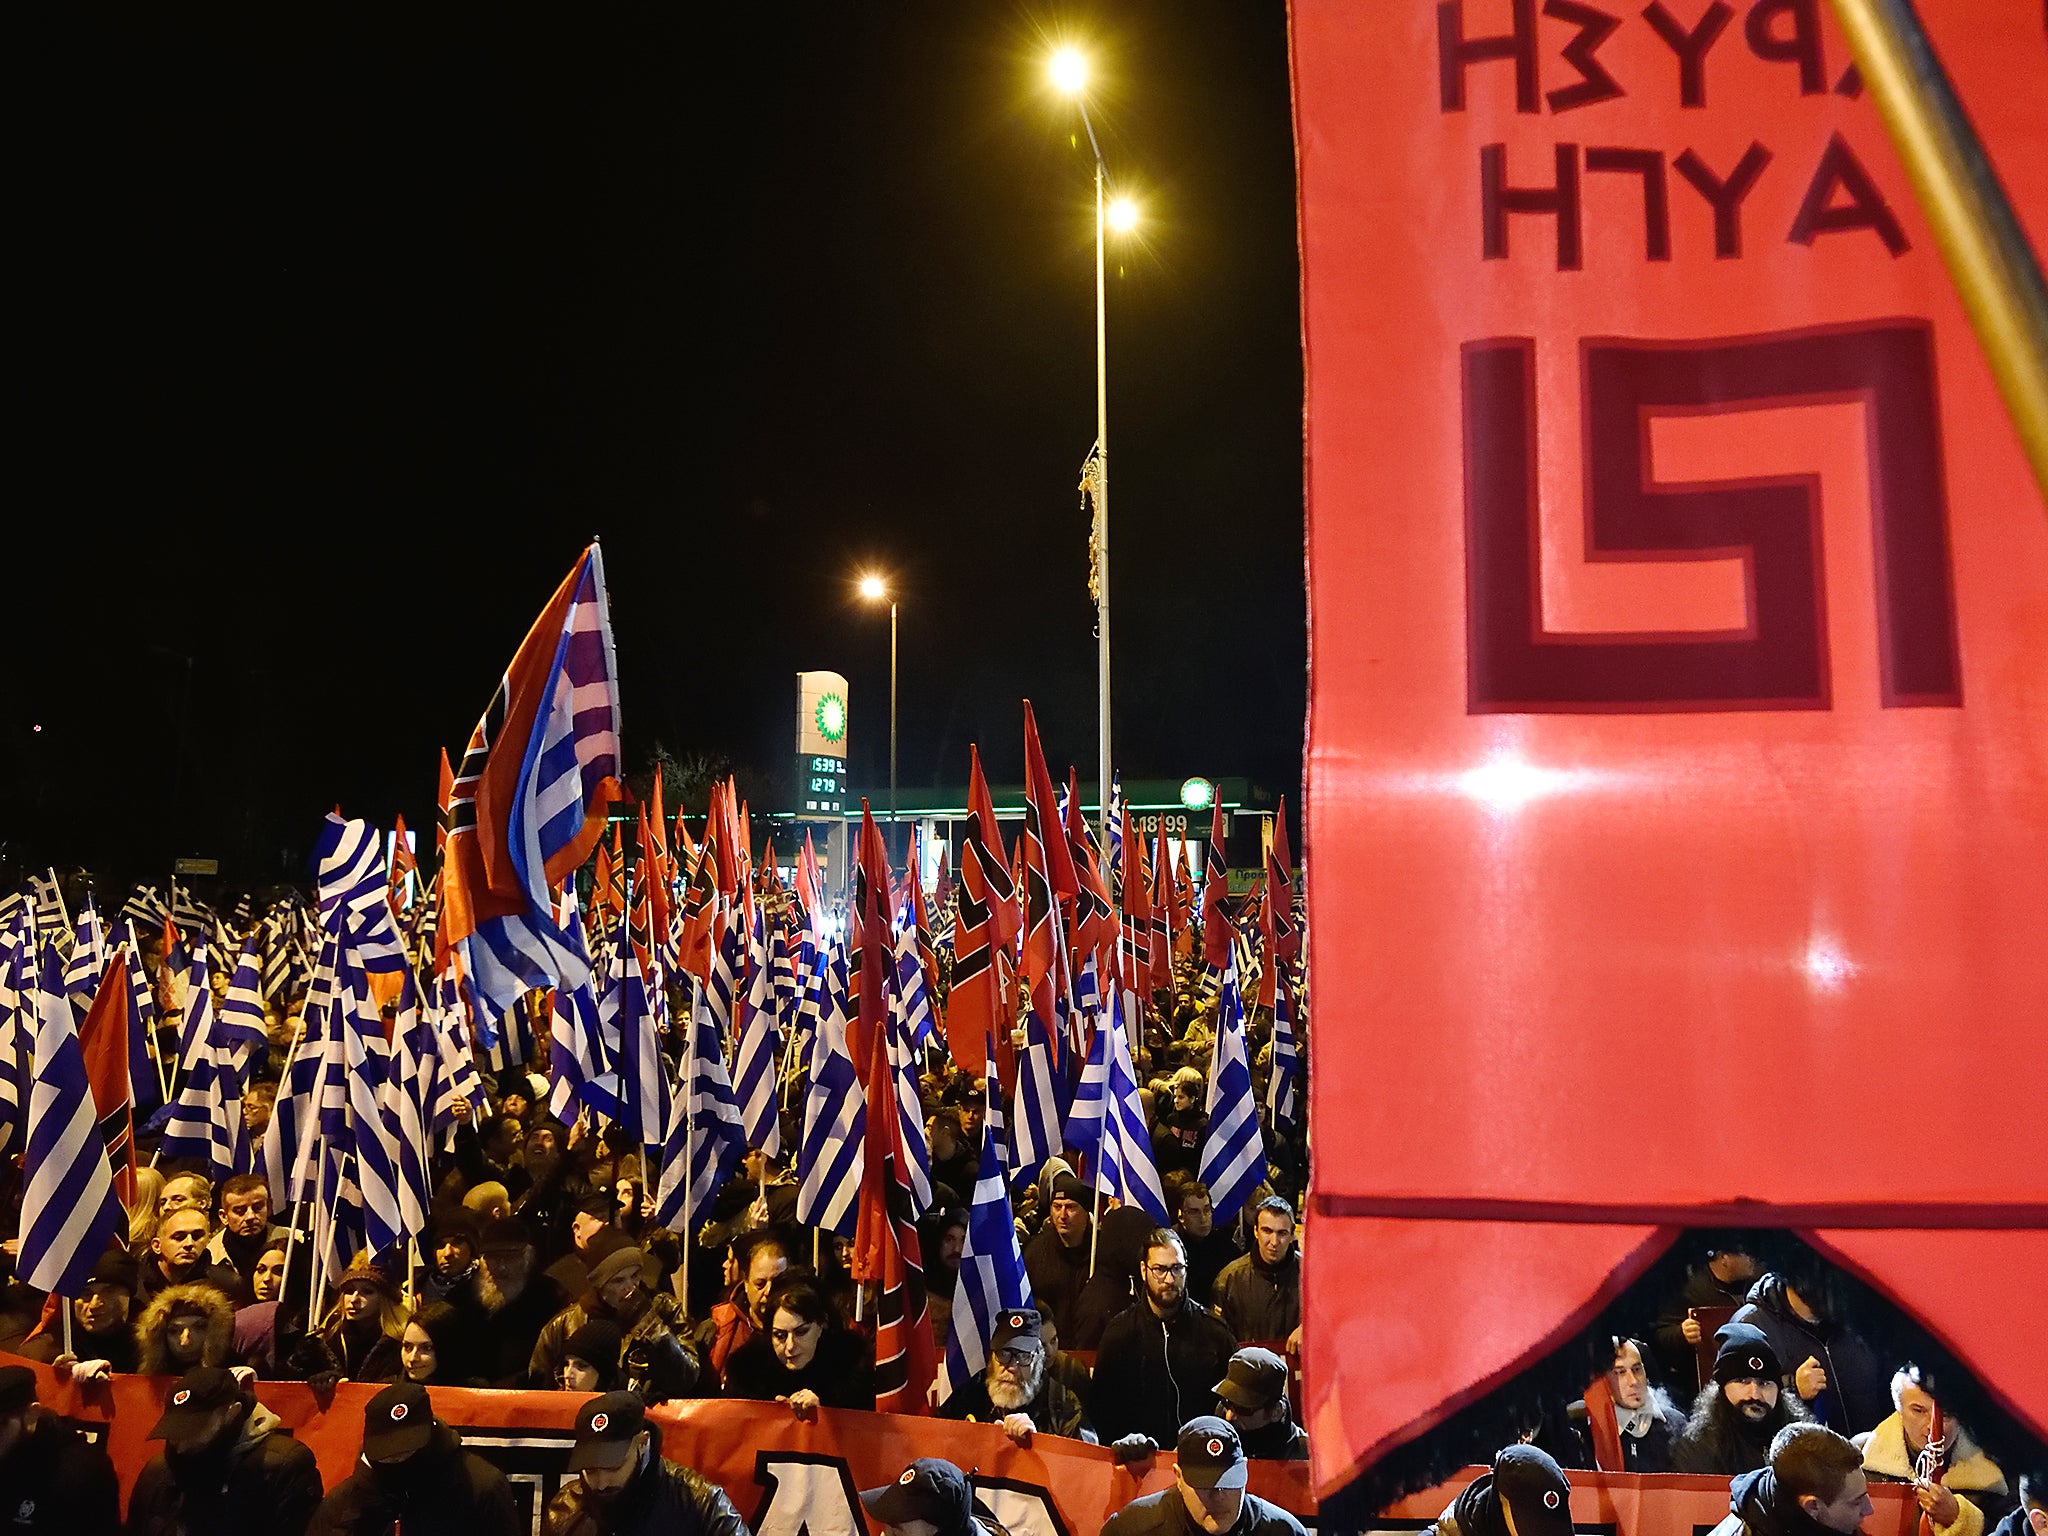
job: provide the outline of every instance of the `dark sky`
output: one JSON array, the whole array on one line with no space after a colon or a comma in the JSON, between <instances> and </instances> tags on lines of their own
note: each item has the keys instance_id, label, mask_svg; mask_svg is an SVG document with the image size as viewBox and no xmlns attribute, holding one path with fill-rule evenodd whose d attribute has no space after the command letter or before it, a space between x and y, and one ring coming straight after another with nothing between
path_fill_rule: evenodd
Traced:
<instances>
[{"instance_id":1,"label":"dark sky","mask_svg":"<svg viewBox=\"0 0 2048 1536\"><path fill-rule=\"evenodd\" d=\"M21 858L154 867L173 852L218 856L245 879L287 871L331 803L382 822L431 816L436 748L460 748L527 624L593 532L607 553L630 764L653 747L729 757L758 810L790 796L797 669L830 666L851 677L854 789L886 786L887 619L851 602L849 576L872 561L901 580L902 782L959 783L977 738L998 781L1020 776L1020 697L1035 700L1054 769L1094 763L1094 643L1076 473L1094 434L1091 180L1076 115L1044 86L1043 59L1056 38L1091 40L1102 79L1094 110L1113 177L1147 212L1138 240L1113 246L1109 279L1117 761L1129 777L1245 774L1293 796L1299 773L1304 684L1298 288L1283 7L1219 0L1064 10L893 1L883 6L632 7L166 8L73 11L38 62L50 104L17 205L18 315L29 335L12 556L0 837Z\"/></svg>"}]
</instances>

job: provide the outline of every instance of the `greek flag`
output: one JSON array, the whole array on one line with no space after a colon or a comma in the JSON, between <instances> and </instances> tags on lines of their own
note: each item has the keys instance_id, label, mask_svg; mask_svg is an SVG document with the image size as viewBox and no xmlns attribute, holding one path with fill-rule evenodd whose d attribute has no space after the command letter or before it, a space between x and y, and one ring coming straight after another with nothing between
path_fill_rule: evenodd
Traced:
<instances>
[{"instance_id":1,"label":"greek flag","mask_svg":"<svg viewBox=\"0 0 2048 1536\"><path fill-rule=\"evenodd\" d=\"M734 1069L735 1088L748 1144L775 1158L781 1149L777 1093L778 1077L776 1055L781 1033L775 970L768 948L765 911L757 903L750 942L750 978Z\"/></svg>"},{"instance_id":2,"label":"greek flag","mask_svg":"<svg viewBox=\"0 0 2048 1536\"><path fill-rule=\"evenodd\" d=\"M1207 1098L1208 1127L1201 1150L1197 1177L1211 1189L1217 1223L1231 1221L1264 1178L1264 1152L1250 1080L1242 1001L1235 962L1224 969Z\"/></svg>"},{"instance_id":3,"label":"greek flag","mask_svg":"<svg viewBox=\"0 0 2048 1536\"><path fill-rule=\"evenodd\" d=\"M316 874L320 920L323 930L341 935L364 973L389 974L405 969L405 945L387 901L383 875L380 833L365 820L348 820L329 814L316 844Z\"/></svg>"},{"instance_id":4,"label":"greek flag","mask_svg":"<svg viewBox=\"0 0 2048 1536\"><path fill-rule=\"evenodd\" d=\"M550 1113L563 1122L575 1120L583 1107L608 1119L620 1116L618 1082L604 1051L602 1021L572 879L565 883L555 919L581 974L573 981L566 977L554 990L549 1042L550 1075L553 1081L549 1102Z\"/></svg>"},{"instance_id":5,"label":"greek flag","mask_svg":"<svg viewBox=\"0 0 2048 1536\"><path fill-rule=\"evenodd\" d=\"M897 1110L897 1138L904 1162L897 1179L910 1198L909 1220L919 1220L932 1206L930 1155L924 1127L918 1068L919 1048L911 1038L908 1021L902 1010L892 1006L887 1012L884 1027L889 1073ZM916 965L914 949L910 960Z\"/></svg>"},{"instance_id":6,"label":"greek flag","mask_svg":"<svg viewBox=\"0 0 2048 1536\"><path fill-rule=\"evenodd\" d=\"M130 1078L134 1093L134 1110L139 1122L163 1105L162 1087L151 1042L156 1016L155 997L140 957L140 942L133 921L124 918L122 948L129 1000L128 1020Z\"/></svg>"},{"instance_id":7,"label":"greek flag","mask_svg":"<svg viewBox=\"0 0 2048 1536\"><path fill-rule=\"evenodd\" d=\"M813 1042L803 1138L799 1151L797 1221L850 1239L855 1236L865 1153L866 1109L864 1094L848 1050L846 1007L848 975L843 942L833 944L829 961L819 965L813 984L819 1008Z\"/></svg>"},{"instance_id":8,"label":"greek flag","mask_svg":"<svg viewBox=\"0 0 2048 1536\"><path fill-rule=\"evenodd\" d=\"M1286 968L1277 962L1274 1019L1266 1102L1271 1123L1276 1130L1292 1130L1300 1125L1299 1059L1294 1026L1295 999Z\"/></svg>"},{"instance_id":9,"label":"greek flag","mask_svg":"<svg viewBox=\"0 0 2048 1536\"><path fill-rule=\"evenodd\" d=\"M401 1149L385 1113L384 1099L392 1074L392 1048L384 1033L381 1013L359 954L351 945L342 948L337 1003L345 1071L345 1095L340 1113L341 1135L328 1131L329 1150L353 1150L354 1184L362 1205L365 1245L374 1254L403 1241L407 1233L400 1193Z\"/></svg>"},{"instance_id":10,"label":"greek flag","mask_svg":"<svg viewBox=\"0 0 2048 1536\"><path fill-rule=\"evenodd\" d=\"M898 912L893 935L893 959L889 983L889 1007L892 1015L900 1018L909 1040L915 1046L921 1047L936 1034L936 1013L919 951L918 938L910 899L906 897Z\"/></svg>"},{"instance_id":11,"label":"greek flag","mask_svg":"<svg viewBox=\"0 0 2048 1536\"><path fill-rule=\"evenodd\" d=\"M1105 832L1109 846L1112 896L1117 900L1123 876L1125 831L1127 809L1121 786L1121 770L1113 770L1111 778L1108 807L1105 817Z\"/></svg>"},{"instance_id":12,"label":"greek flag","mask_svg":"<svg viewBox=\"0 0 2048 1536\"><path fill-rule=\"evenodd\" d=\"M78 916L71 956L65 967L63 979L67 996L76 1014L90 1007L107 963L108 951L105 932L89 893Z\"/></svg>"},{"instance_id":13,"label":"greek flag","mask_svg":"<svg viewBox=\"0 0 2048 1536\"><path fill-rule=\"evenodd\" d=\"M181 1082L159 1145L160 1158L204 1158L215 1182L249 1169L251 1154L244 1131L241 1103L242 1079L235 1051L222 1038L213 1009L207 946L203 938L194 944L186 988L186 1014L180 1050Z\"/></svg>"},{"instance_id":14,"label":"greek flag","mask_svg":"<svg viewBox=\"0 0 2048 1536\"><path fill-rule=\"evenodd\" d=\"M170 910L156 887L138 885L121 909L121 915L133 924L147 927L153 930L160 929Z\"/></svg>"},{"instance_id":15,"label":"greek flag","mask_svg":"<svg viewBox=\"0 0 2048 1536\"><path fill-rule=\"evenodd\" d=\"M380 1101L387 1141L396 1148L396 1192L401 1234L415 1235L425 1232L433 1188L430 1133L441 1091L441 1057L431 1012L420 1007L411 971L404 976L391 1038L391 1070Z\"/></svg>"},{"instance_id":16,"label":"greek flag","mask_svg":"<svg viewBox=\"0 0 2048 1536\"><path fill-rule=\"evenodd\" d=\"M5 928L0 928L0 1154L20 1144L24 1138L28 1105L32 1097L32 1063L35 1029L34 975L31 960L32 917L26 901L15 900Z\"/></svg>"},{"instance_id":17,"label":"greek flag","mask_svg":"<svg viewBox=\"0 0 2048 1536\"><path fill-rule=\"evenodd\" d=\"M1138 1088L1124 1021L1121 991L1113 995L1111 1011L1098 1027L1072 1115L1067 1122L1066 1144L1094 1159L1094 1183L1105 1192L1142 1209L1161 1226L1172 1225L1138 1095Z\"/></svg>"},{"instance_id":18,"label":"greek flag","mask_svg":"<svg viewBox=\"0 0 2048 1536\"><path fill-rule=\"evenodd\" d=\"M233 1052L240 1073L245 1076L251 1063L266 1060L268 1051L268 1038L261 979L261 935L252 932L243 947L219 1013L216 1029L218 1038Z\"/></svg>"},{"instance_id":19,"label":"greek flag","mask_svg":"<svg viewBox=\"0 0 2048 1536\"><path fill-rule=\"evenodd\" d=\"M49 871L49 878L30 875L29 882L33 895L35 929L38 945L55 944L61 956L69 951L73 936L54 868Z\"/></svg>"},{"instance_id":20,"label":"greek flag","mask_svg":"<svg viewBox=\"0 0 2048 1536\"><path fill-rule=\"evenodd\" d=\"M660 1051L660 1021L656 1010L659 985L650 986L643 964L644 950L633 940L622 913L613 961L616 983L611 990L611 1022L607 1029L607 1040L616 1044L617 1117L639 1146L656 1149L666 1142L672 1097Z\"/></svg>"},{"instance_id":21,"label":"greek flag","mask_svg":"<svg viewBox=\"0 0 2048 1536\"><path fill-rule=\"evenodd\" d=\"M1010 1117L1011 1148L1010 1165L1015 1172L1035 1175L1046 1159L1059 1153L1061 1124L1056 1087L1057 1068L1046 1024L1034 1007L1027 1014L1025 1047L1018 1060L1014 1097Z\"/></svg>"},{"instance_id":22,"label":"greek flag","mask_svg":"<svg viewBox=\"0 0 2048 1536\"><path fill-rule=\"evenodd\" d=\"M25 1284L59 1297L76 1297L92 1269L126 1221L114 1192L112 1174L55 947L46 947L35 989L31 1098L28 1106L16 1274Z\"/></svg>"},{"instance_id":23,"label":"greek flag","mask_svg":"<svg viewBox=\"0 0 2048 1536\"><path fill-rule=\"evenodd\" d=\"M985 1137L968 1216L968 1232L961 1256L944 1359L940 1367L940 1404L987 1366L987 1344L1000 1312L1033 1305L1032 1291L1020 1251L996 1134Z\"/></svg>"},{"instance_id":24,"label":"greek flag","mask_svg":"<svg viewBox=\"0 0 2048 1536\"><path fill-rule=\"evenodd\" d=\"M692 1013L677 1101L672 1108L657 1199L657 1220L665 1227L689 1237L717 1194L738 1168L746 1148L740 1113L727 1072L717 1028L704 989L699 988Z\"/></svg>"},{"instance_id":25,"label":"greek flag","mask_svg":"<svg viewBox=\"0 0 2048 1536\"><path fill-rule=\"evenodd\" d=\"M459 1098L472 1104L472 1123L480 1120L487 1108L487 1096L472 1053L467 1024L467 1013L455 968L451 965L436 979L429 1014L434 1026L436 1047L440 1057L441 1094L435 1105L429 1130L443 1141L444 1147L450 1147L457 1124L453 1106Z\"/></svg>"}]
</instances>

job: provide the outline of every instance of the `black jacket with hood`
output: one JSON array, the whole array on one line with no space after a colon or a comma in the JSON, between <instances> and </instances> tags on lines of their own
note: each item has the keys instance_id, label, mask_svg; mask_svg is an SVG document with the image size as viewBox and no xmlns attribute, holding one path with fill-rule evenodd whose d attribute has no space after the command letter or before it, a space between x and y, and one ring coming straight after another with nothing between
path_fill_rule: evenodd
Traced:
<instances>
[{"instance_id":1,"label":"black jacket with hood","mask_svg":"<svg viewBox=\"0 0 2048 1536\"><path fill-rule=\"evenodd\" d=\"M508 1479L494 1465L463 1448L459 1434L436 1418L427 1445L403 1462L379 1465L359 1461L353 1474L324 1499L309 1528L308 1536L391 1536L395 1532L448 1532L455 1536L517 1536L523 1529Z\"/></svg>"},{"instance_id":2,"label":"black jacket with hood","mask_svg":"<svg viewBox=\"0 0 2048 1536\"><path fill-rule=\"evenodd\" d=\"M56 1533L60 1536L114 1536L121 1526L118 1478L104 1447L94 1445L48 1410L37 1412L11 1450L0 1458L0 1530L18 1536L28 1533Z\"/></svg>"},{"instance_id":3,"label":"black jacket with hood","mask_svg":"<svg viewBox=\"0 0 2048 1536\"><path fill-rule=\"evenodd\" d=\"M1808 1406L1810 1416L1848 1438L1871 1431L1892 1412L1889 1390L1889 1375L1868 1343L1844 1327L1823 1317L1809 1323L1795 1312L1785 1294L1786 1282L1781 1275L1766 1273L1752 1286L1747 1303L1735 1313L1732 1322L1753 1324L1764 1333L1779 1360L1786 1390L1792 1390L1798 1368L1810 1357L1816 1359L1827 1374L1828 1385Z\"/></svg>"},{"instance_id":4,"label":"black jacket with hood","mask_svg":"<svg viewBox=\"0 0 2048 1536\"><path fill-rule=\"evenodd\" d=\"M237 1429L224 1435L221 1443L190 1455L160 1452L141 1470L131 1496L126 1527L127 1536L302 1536L321 1499L322 1483L313 1451L292 1437L275 1414L254 1402Z\"/></svg>"},{"instance_id":5,"label":"black jacket with hood","mask_svg":"<svg viewBox=\"0 0 2048 1536\"><path fill-rule=\"evenodd\" d=\"M580 1477L568 1478L546 1508L544 1536L748 1536L748 1529L723 1491L694 1471L662 1458L660 1426L649 1423L650 1444L648 1461L614 1500L593 1500Z\"/></svg>"},{"instance_id":6,"label":"black jacket with hood","mask_svg":"<svg viewBox=\"0 0 2048 1536\"><path fill-rule=\"evenodd\" d=\"M1771 1468L1765 1467L1737 1476L1730 1485L1730 1512L1708 1536L1834 1536L1830 1531L1799 1508L1795 1500L1781 1495Z\"/></svg>"}]
</instances>

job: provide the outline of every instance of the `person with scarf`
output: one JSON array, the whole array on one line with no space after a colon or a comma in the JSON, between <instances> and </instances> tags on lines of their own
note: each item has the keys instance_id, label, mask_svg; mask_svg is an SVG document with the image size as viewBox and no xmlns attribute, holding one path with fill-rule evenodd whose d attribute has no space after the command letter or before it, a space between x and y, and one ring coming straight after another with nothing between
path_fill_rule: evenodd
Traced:
<instances>
[{"instance_id":1,"label":"person with scarf","mask_svg":"<svg viewBox=\"0 0 2048 1536\"><path fill-rule=\"evenodd\" d=\"M1580 1440L1578 1465L1605 1471L1637 1473L1664 1473L1674 1471L1677 1446L1687 1424L1686 1416L1651 1379L1644 1344L1638 1339L1615 1337L1611 1367L1590 1385L1583 1400L1567 1410Z\"/></svg>"}]
</instances>

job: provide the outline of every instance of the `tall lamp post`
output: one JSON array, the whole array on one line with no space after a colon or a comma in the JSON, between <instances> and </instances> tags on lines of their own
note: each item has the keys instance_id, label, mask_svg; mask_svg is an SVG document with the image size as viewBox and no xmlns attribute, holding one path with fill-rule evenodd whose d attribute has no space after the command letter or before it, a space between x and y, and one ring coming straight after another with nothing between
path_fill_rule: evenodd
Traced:
<instances>
[{"instance_id":1,"label":"tall lamp post","mask_svg":"<svg viewBox=\"0 0 2048 1536\"><path fill-rule=\"evenodd\" d=\"M885 577L871 571L860 578L858 588L861 598L872 603L887 601L889 607L890 629L889 798L891 830L889 840L893 857L893 841L898 812L897 799L898 744L897 731L897 642L898 602Z\"/></svg>"},{"instance_id":2,"label":"tall lamp post","mask_svg":"<svg viewBox=\"0 0 2048 1536\"><path fill-rule=\"evenodd\" d=\"M1136 225L1136 206L1127 198L1107 199L1106 168L1085 102L1090 68L1080 51L1066 47L1053 54L1049 69L1054 86L1076 102L1094 159L1097 440L1083 480L1092 492L1096 516L1095 563L1098 639L1098 811L1104 823L1101 851L1104 879L1108 880L1110 848L1107 827L1112 766L1110 626L1110 562L1107 418L1105 267L1105 239L1108 228L1127 233Z\"/></svg>"}]
</instances>

